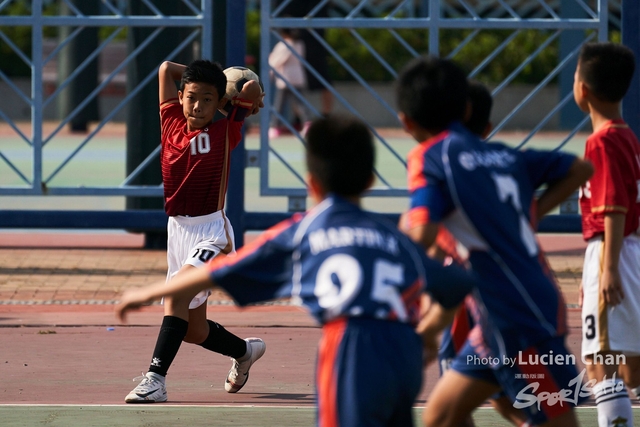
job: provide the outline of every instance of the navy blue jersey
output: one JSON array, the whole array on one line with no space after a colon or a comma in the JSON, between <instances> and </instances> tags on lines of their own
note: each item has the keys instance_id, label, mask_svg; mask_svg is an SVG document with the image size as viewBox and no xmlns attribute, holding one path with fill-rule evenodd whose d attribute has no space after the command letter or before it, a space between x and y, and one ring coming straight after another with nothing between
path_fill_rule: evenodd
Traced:
<instances>
[{"instance_id":1,"label":"navy blue jersey","mask_svg":"<svg viewBox=\"0 0 640 427\"><path fill-rule=\"evenodd\" d=\"M308 308L313 316L322 324L340 317L359 317L390 320L414 325L418 322L420 294L425 290L446 308L455 307L472 287L473 281L467 273L457 267L443 267L436 262L427 258L422 249L397 230L396 226L381 216L364 210L341 198L331 196L305 214L299 214L269 229L254 242L242 248L236 255L217 259L209 265L212 282L224 289L241 305L286 297L292 297Z\"/></svg>"},{"instance_id":2,"label":"navy blue jersey","mask_svg":"<svg viewBox=\"0 0 640 427\"><path fill-rule=\"evenodd\" d=\"M469 251L469 261L480 279L476 296L478 319L482 321L486 338L491 337L492 347L504 352L503 332L507 331L516 333L509 341L518 348L525 348L547 338L564 334L566 330L565 307L560 293L541 253L531 222L530 213L535 190L542 185L552 183L564 177L576 156L555 152L530 150L519 151L499 143L485 143L457 123L449 129L419 145L409 154L409 183L411 194L411 209L409 217L412 226L440 221Z\"/></svg>"}]
</instances>

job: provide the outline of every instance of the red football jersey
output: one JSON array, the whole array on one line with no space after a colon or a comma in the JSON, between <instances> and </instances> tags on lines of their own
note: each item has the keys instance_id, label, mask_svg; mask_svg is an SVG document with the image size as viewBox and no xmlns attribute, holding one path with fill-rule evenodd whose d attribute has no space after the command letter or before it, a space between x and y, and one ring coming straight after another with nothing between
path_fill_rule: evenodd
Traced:
<instances>
[{"instance_id":1,"label":"red football jersey","mask_svg":"<svg viewBox=\"0 0 640 427\"><path fill-rule=\"evenodd\" d=\"M586 141L585 158L593 163L595 172L589 181L580 189L580 205L582 213L583 238L587 240L604 232L604 214L612 212L619 212L625 214L625 225L624 232L625 236L638 231L640 216L640 200L639 196L640 176L640 143L633 132L623 120L615 120L608 122L602 129L592 134Z\"/></svg>"},{"instance_id":2,"label":"red football jersey","mask_svg":"<svg viewBox=\"0 0 640 427\"><path fill-rule=\"evenodd\" d=\"M210 214L223 208L227 185L231 152L239 143L242 137L241 130L244 121L234 120L232 113L226 118L212 123L206 128L187 133L187 123L183 113L182 107L179 103L163 104L160 109L162 135L161 136L161 165L164 188L165 211L170 216L182 215L195 216Z\"/></svg>"}]
</instances>

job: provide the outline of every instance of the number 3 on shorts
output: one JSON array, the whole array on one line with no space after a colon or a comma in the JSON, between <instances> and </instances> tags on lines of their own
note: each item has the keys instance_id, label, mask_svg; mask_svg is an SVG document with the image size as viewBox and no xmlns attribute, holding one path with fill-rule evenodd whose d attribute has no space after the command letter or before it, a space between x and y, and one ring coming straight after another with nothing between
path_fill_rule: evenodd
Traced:
<instances>
[{"instance_id":1,"label":"number 3 on shorts","mask_svg":"<svg viewBox=\"0 0 640 427\"><path fill-rule=\"evenodd\" d=\"M595 316L590 314L586 316L584 322L585 334L585 338L590 340L595 338L596 334L595 327Z\"/></svg>"}]
</instances>

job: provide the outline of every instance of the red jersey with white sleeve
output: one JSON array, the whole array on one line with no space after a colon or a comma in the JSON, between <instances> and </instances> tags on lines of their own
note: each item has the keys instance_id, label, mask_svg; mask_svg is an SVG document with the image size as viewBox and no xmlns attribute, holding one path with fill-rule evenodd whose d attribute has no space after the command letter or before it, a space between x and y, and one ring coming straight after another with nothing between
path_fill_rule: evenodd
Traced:
<instances>
[{"instance_id":1,"label":"red jersey with white sleeve","mask_svg":"<svg viewBox=\"0 0 640 427\"><path fill-rule=\"evenodd\" d=\"M223 209L227 186L231 151L238 145L242 137L241 129L248 111L242 103L234 107L226 117L210 124L205 128L189 132L187 130L187 122L180 103L165 103L160 107L161 127L161 165L164 188L165 211L170 216L200 216L209 214Z\"/></svg>"},{"instance_id":2,"label":"red jersey with white sleeve","mask_svg":"<svg viewBox=\"0 0 640 427\"><path fill-rule=\"evenodd\" d=\"M585 151L585 158L593 163L595 172L589 181L580 189L580 204L582 215L583 238L587 240L604 233L604 218L607 213L617 212L625 214L624 236L639 232L640 212L640 143L634 133L623 120L611 120L601 129L594 133L587 139Z\"/></svg>"}]
</instances>

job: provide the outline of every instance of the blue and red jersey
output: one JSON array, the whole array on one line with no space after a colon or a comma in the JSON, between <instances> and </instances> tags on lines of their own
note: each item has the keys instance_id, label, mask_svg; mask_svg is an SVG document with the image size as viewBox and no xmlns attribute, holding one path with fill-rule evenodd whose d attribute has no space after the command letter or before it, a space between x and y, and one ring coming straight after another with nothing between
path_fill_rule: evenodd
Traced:
<instances>
[{"instance_id":1,"label":"blue and red jersey","mask_svg":"<svg viewBox=\"0 0 640 427\"><path fill-rule=\"evenodd\" d=\"M551 184L565 176L576 156L555 152L530 150L519 151L502 144L484 142L459 124L453 124L449 129L418 145L410 152L408 161L411 207L407 218L411 227L439 221L469 250L469 262L479 278L473 311L482 328L484 339L494 353L505 351L503 336L507 333L518 338L508 340L519 348L526 348L551 337L562 335L566 332L565 305L559 290L539 248L531 223L530 212L535 190L545 184Z\"/></svg>"},{"instance_id":2,"label":"blue and red jersey","mask_svg":"<svg viewBox=\"0 0 640 427\"><path fill-rule=\"evenodd\" d=\"M473 279L460 268L443 266L427 257L422 249L397 230L397 226L380 215L366 211L340 197L332 196L304 214L299 214L269 229L251 244L244 247L234 256L218 258L209 265L211 279L217 285L223 288L241 305L282 298L292 297L306 307L319 323L324 324L338 318L355 317L397 321L413 326L418 323L420 296L423 291L429 292L434 299L447 308L455 307L474 284Z\"/></svg>"}]
</instances>

